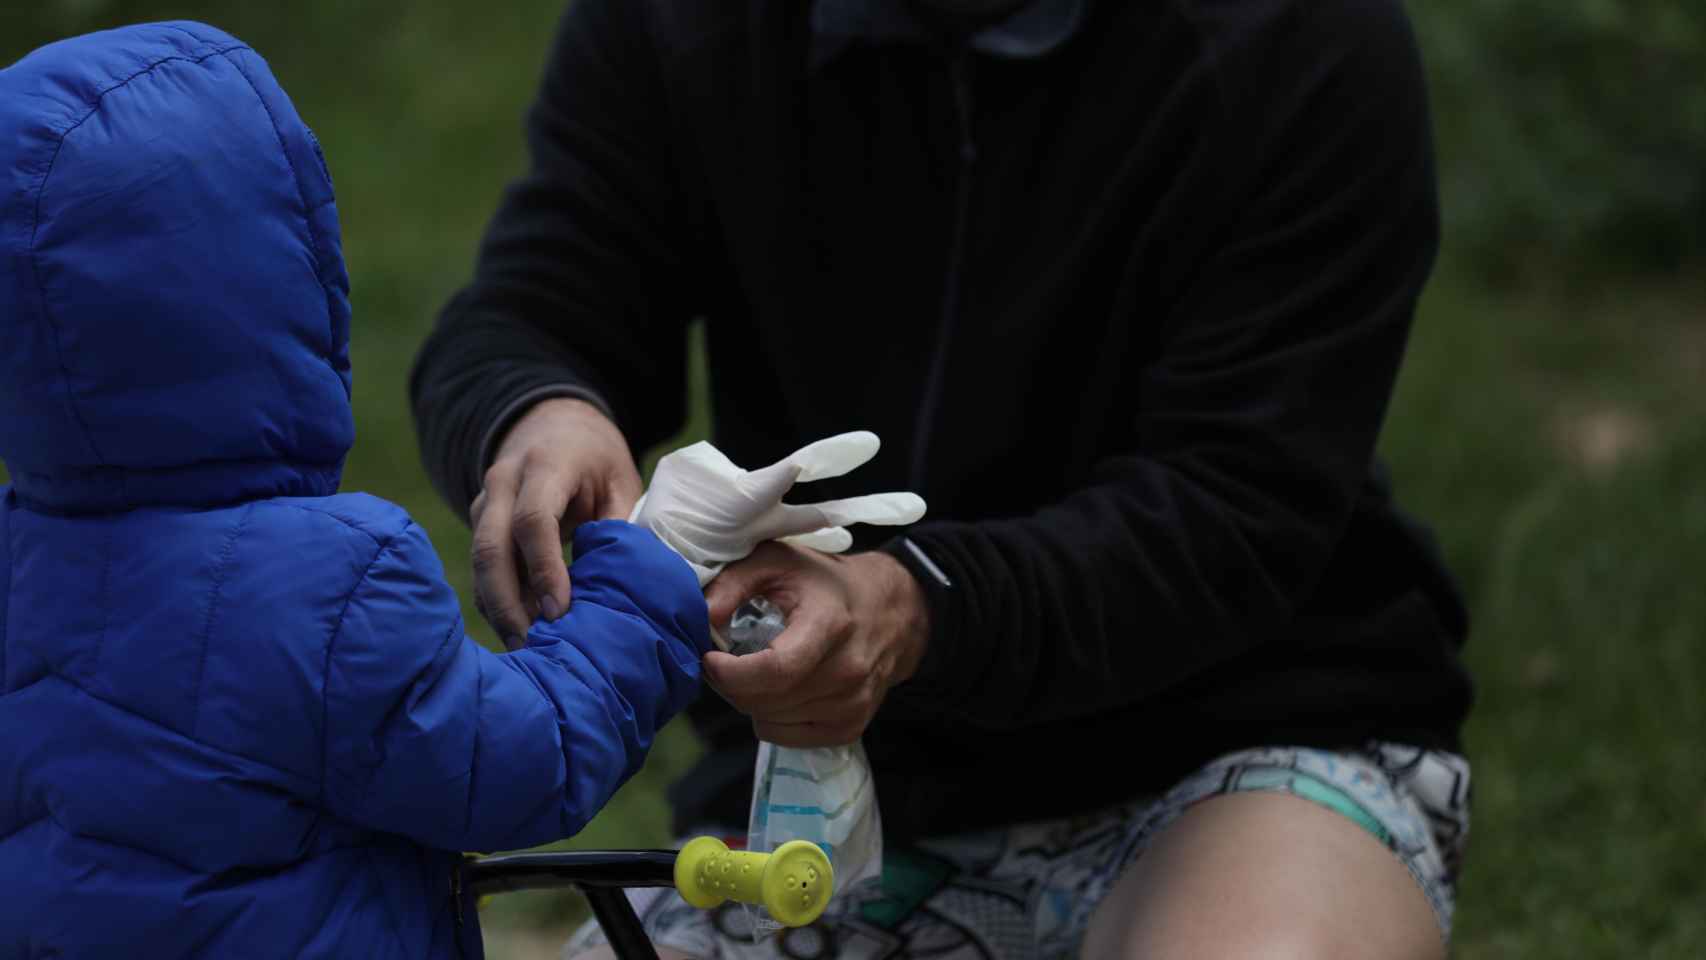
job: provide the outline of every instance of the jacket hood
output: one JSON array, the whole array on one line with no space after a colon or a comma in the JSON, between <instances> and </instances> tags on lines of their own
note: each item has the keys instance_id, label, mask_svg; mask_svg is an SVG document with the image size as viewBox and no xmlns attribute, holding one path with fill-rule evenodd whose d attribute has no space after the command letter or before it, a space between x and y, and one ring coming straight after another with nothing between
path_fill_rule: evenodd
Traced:
<instances>
[{"instance_id":1,"label":"jacket hood","mask_svg":"<svg viewBox=\"0 0 1706 960\"><path fill-rule=\"evenodd\" d=\"M204 506L279 495L319 496L334 493L353 435L348 348L350 305L332 185L317 143L260 55L223 31L189 21L132 26L51 43L0 72L0 449L20 498L33 507L59 512L96 512L152 505Z\"/></svg>"}]
</instances>

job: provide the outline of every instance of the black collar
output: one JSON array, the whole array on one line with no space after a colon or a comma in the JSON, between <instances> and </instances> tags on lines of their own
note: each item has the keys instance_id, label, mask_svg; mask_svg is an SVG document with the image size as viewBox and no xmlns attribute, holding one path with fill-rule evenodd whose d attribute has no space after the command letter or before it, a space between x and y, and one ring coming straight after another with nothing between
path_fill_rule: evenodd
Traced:
<instances>
[{"instance_id":1,"label":"black collar","mask_svg":"<svg viewBox=\"0 0 1706 960\"><path fill-rule=\"evenodd\" d=\"M815 69L829 63L856 41L878 44L905 43L931 43L941 35L914 12L904 0L818 0L813 5L811 65ZM1089 0L1030 0L1004 19L974 30L966 39L967 46L983 54L1008 59L1030 59L1043 56L1062 46L1081 26Z\"/></svg>"}]
</instances>

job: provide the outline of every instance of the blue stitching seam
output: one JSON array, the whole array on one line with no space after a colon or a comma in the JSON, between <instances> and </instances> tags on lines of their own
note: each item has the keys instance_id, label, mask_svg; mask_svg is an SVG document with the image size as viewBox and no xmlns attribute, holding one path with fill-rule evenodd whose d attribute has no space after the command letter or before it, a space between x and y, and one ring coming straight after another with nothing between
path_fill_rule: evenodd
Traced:
<instances>
[{"instance_id":1,"label":"blue stitching seam","mask_svg":"<svg viewBox=\"0 0 1706 960\"><path fill-rule=\"evenodd\" d=\"M480 750L482 724L480 718L483 706L484 682L484 659L476 656L476 702L473 716L474 728L474 736L470 754L468 770L468 786L465 803L463 837L467 838L472 832L474 821L476 773ZM462 621L459 613L453 619L453 634L462 634Z\"/></svg>"},{"instance_id":2,"label":"blue stitching seam","mask_svg":"<svg viewBox=\"0 0 1706 960\"><path fill-rule=\"evenodd\" d=\"M332 293L327 281L319 250L320 238L312 221L311 212L321 207L309 207L300 174L291 158L285 138L276 116L241 63L227 51L224 55L251 89L267 116L280 146L281 153L291 174L302 209L302 219L308 242L307 246L314 265L315 279L322 289L326 307L330 351L320 359L341 379L341 374L333 366L330 352L336 352L337 345L330 325L335 314Z\"/></svg>"},{"instance_id":3,"label":"blue stitching seam","mask_svg":"<svg viewBox=\"0 0 1706 960\"><path fill-rule=\"evenodd\" d=\"M337 522L348 529L364 535L378 548L382 549L399 533L407 530L414 522L412 518L406 519L403 527L396 533L387 535L382 539L371 531L348 518L326 510L318 509L300 504L271 501L268 506L305 512L317 517L322 517Z\"/></svg>"},{"instance_id":4,"label":"blue stitching seam","mask_svg":"<svg viewBox=\"0 0 1706 960\"><path fill-rule=\"evenodd\" d=\"M190 729L193 737L199 727L200 709L206 665L212 630L221 597L223 585L228 575L235 544L252 515L254 506L251 502L245 508L226 536L214 572L214 579L201 633L201 652L195 683L193 687L195 702L192 708Z\"/></svg>"},{"instance_id":5,"label":"blue stitching seam","mask_svg":"<svg viewBox=\"0 0 1706 960\"><path fill-rule=\"evenodd\" d=\"M302 185L301 178L288 151L288 146L276 116L257 86L239 61L227 53L225 58L245 81L266 114L280 146L281 154L291 174L293 183L304 214L303 221L308 240L309 251L314 263L316 279L321 279L323 268L319 255L317 235L308 216L310 209Z\"/></svg>"},{"instance_id":6,"label":"blue stitching seam","mask_svg":"<svg viewBox=\"0 0 1706 960\"><path fill-rule=\"evenodd\" d=\"M92 692L68 678L50 669L44 679L50 679L64 684L76 694L98 703L149 726L163 731L168 735L221 755L239 759L294 780L307 781L313 779L310 775L281 765L273 760L264 759L222 746L208 743L121 703Z\"/></svg>"},{"instance_id":7,"label":"blue stitching seam","mask_svg":"<svg viewBox=\"0 0 1706 960\"><path fill-rule=\"evenodd\" d=\"M52 818L50 813L45 813L40 816L36 817L25 822L12 831L4 834L0 834L0 844L6 841L28 829L44 822L52 822Z\"/></svg>"},{"instance_id":8,"label":"blue stitching seam","mask_svg":"<svg viewBox=\"0 0 1706 960\"><path fill-rule=\"evenodd\" d=\"M52 320L35 246L41 218L41 205L47 184L68 136L97 113L105 96L165 64L173 62L191 62L197 64L233 49L248 49L238 45L211 52L201 57L177 56L163 58L99 91L84 115L58 134L58 141L46 168L35 187L36 196L32 211L31 231L26 248L41 305L41 315L53 335L52 340L65 389L65 400L73 419L81 430L90 451L100 463L105 464L105 459L97 449L73 398L69 371L65 364L57 329Z\"/></svg>"},{"instance_id":9,"label":"blue stitching seam","mask_svg":"<svg viewBox=\"0 0 1706 960\"><path fill-rule=\"evenodd\" d=\"M162 23L161 26L167 29L174 31L190 38L198 45L203 45L216 44L222 41L205 38L175 23Z\"/></svg>"},{"instance_id":10,"label":"blue stitching seam","mask_svg":"<svg viewBox=\"0 0 1706 960\"><path fill-rule=\"evenodd\" d=\"M11 512L6 502L9 498L8 488L0 487L0 551L4 556L4 566L0 568L4 578L0 582L0 612L0 692L6 692L6 667L9 638L8 626L11 602L10 598L12 554L10 539Z\"/></svg>"},{"instance_id":11,"label":"blue stitching seam","mask_svg":"<svg viewBox=\"0 0 1706 960\"><path fill-rule=\"evenodd\" d=\"M318 806L326 810L326 797L329 766L329 697L331 682L330 671L334 647L341 633L345 617L355 596L366 582L374 567L397 540L397 536L393 535L382 542L345 599L327 645L322 674L322 766Z\"/></svg>"},{"instance_id":12,"label":"blue stitching seam","mask_svg":"<svg viewBox=\"0 0 1706 960\"><path fill-rule=\"evenodd\" d=\"M100 667L104 656L104 648L109 636L112 609L111 596L111 569L113 556L114 524L103 524L104 534L102 542L102 551L100 583L101 605L101 627L95 646L92 661L91 680L101 677Z\"/></svg>"},{"instance_id":13,"label":"blue stitching seam","mask_svg":"<svg viewBox=\"0 0 1706 960\"><path fill-rule=\"evenodd\" d=\"M404 926L398 914L394 897L382 897L385 908L385 914L388 921L393 943L404 943L408 942L403 932ZM359 848L368 876L382 876L384 872L382 866L377 859L375 845L367 844Z\"/></svg>"}]
</instances>

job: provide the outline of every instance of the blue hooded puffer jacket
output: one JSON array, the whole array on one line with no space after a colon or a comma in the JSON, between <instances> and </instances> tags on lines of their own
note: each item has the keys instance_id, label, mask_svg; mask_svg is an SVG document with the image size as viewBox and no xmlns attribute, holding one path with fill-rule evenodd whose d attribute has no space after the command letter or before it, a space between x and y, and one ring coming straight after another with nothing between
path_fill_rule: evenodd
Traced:
<instances>
[{"instance_id":1,"label":"blue hooded puffer jacket","mask_svg":"<svg viewBox=\"0 0 1706 960\"><path fill-rule=\"evenodd\" d=\"M457 603L425 534L397 507L372 497L334 494L353 429L347 344L350 312L331 185L313 138L259 56L228 35L201 24L139 25L53 44L0 71L0 448L15 485L0 489L0 958L141 956L419 958L479 955L472 903L459 885L459 851L521 848L575 833L639 765L656 729L693 696L708 635L705 605L691 570L647 532L617 521L585 525L575 534L574 601L563 619L535 625L522 652L495 656L465 637Z\"/></svg>"}]
</instances>

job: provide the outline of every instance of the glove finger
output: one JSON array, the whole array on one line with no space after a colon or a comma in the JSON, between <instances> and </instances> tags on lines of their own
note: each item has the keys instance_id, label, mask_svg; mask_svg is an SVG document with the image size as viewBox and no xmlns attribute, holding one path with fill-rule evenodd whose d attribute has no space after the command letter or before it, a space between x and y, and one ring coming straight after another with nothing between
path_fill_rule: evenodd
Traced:
<instances>
[{"instance_id":1,"label":"glove finger","mask_svg":"<svg viewBox=\"0 0 1706 960\"><path fill-rule=\"evenodd\" d=\"M844 475L873 458L881 446L877 435L868 431L854 431L819 440L795 452L787 459L799 467L797 482L807 482Z\"/></svg>"},{"instance_id":2,"label":"glove finger","mask_svg":"<svg viewBox=\"0 0 1706 960\"><path fill-rule=\"evenodd\" d=\"M777 504L800 476L800 468L790 457L764 468L744 473L734 480L736 488L752 503Z\"/></svg>"},{"instance_id":3,"label":"glove finger","mask_svg":"<svg viewBox=\"0 0 1706 960\"><path fill-rule=\"evenodd\" d=\"M823 519L821 515L807 507L799 507L777 503L741 531L755 544L771 540L781 540L810 535L825 528L838 525Z\"/></svg>"},{"instance_id":4,"label":"glove finger","mask_svg":"<svg viewBox=\"0 0 1706 960\"><path fill-rule=\"evenodd\" d=\"M819 530L783 537L782 541L798 547L813 549L825 553L843 553L852 546L853 536L843 527L828 527Z\"/></svg>"},{"instance_id":5,"label":"glove finger","mask_svg":"<svg viewBox=\"0 0 1706 960\"><path fill-rule=\"evenodd\" d=\"M868 431L855 431L834 436L809 444L781 461L764 468L745 473L735 481L742 493L754 502L779 502L793 484L843 475L873 458L881 445L878 436Z\"/></svg>"},{"instance_id":6,"label":"glove finger","mask_svg":"<svg viewBox=\"0 0 1706 960\"><path fill-rule=\"evenodd\" d=\"M904 492L890 492L797 506L784 506L788 512L810 511L809 515L818 519L818 526L845 526L857 523L891 526L911 524L922 518L926 511L925 501L915 494Z\"/></svg>"}]
</instances>

